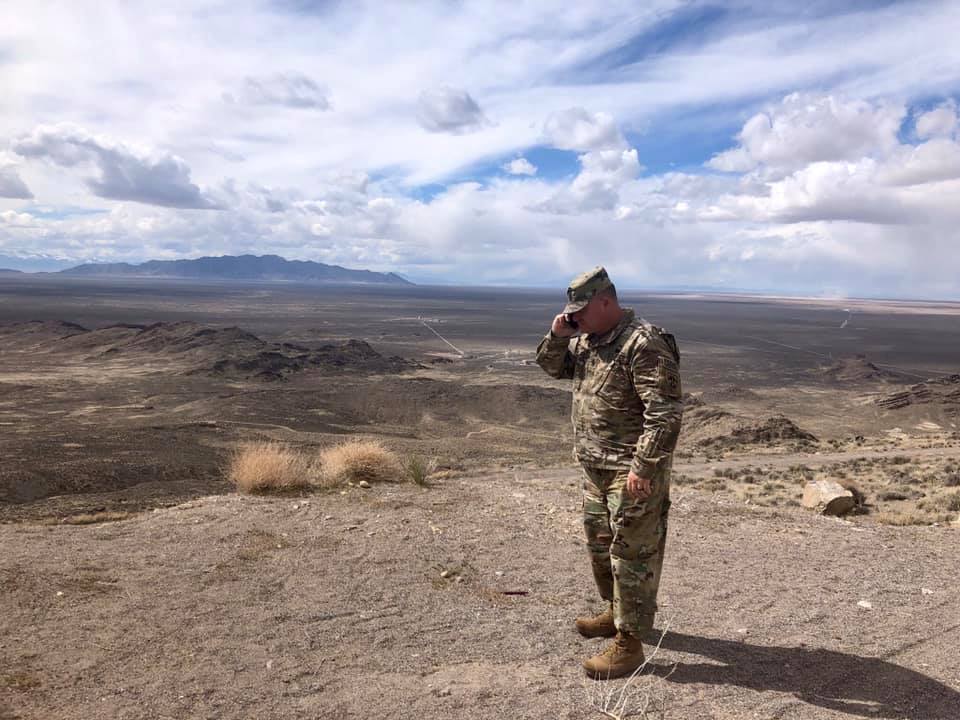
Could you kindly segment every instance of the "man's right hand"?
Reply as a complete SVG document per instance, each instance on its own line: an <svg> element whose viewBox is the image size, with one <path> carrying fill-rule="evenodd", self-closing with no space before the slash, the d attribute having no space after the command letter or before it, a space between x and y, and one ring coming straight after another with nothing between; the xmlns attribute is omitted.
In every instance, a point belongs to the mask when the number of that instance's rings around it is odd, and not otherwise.
<svg viewBox="0 0 960 720"><path fill-rule="evenodd" d="M576 333L576 329L567 322L565 314L562 313L557 315L554 319L551 327L551 331L554 336L561 337L571 337Z"/></svg>

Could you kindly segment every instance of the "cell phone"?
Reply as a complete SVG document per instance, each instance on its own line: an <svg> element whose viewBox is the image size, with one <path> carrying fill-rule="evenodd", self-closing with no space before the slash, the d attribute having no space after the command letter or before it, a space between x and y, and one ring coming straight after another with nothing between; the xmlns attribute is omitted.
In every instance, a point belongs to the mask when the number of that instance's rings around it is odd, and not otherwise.
<svg viewBox="0 0 960 720"><path fill-rule="evenodd" d="M578 324L573 318L573 314L568 313L564 315L565 322L574 330L578 330Z"/></svg>

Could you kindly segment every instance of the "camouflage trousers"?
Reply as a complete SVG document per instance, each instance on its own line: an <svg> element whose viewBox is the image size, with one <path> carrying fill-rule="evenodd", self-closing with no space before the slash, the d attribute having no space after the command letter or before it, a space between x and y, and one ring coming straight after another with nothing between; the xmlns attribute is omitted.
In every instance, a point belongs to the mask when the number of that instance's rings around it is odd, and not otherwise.
<svg viewBox="0 0 960 720"><path fill-rule="evenodd" d="M617 630L641 635L652 629L657 607L656 600L661 573L670 503L669 494L670 468L657 473L652 484L652 495L644 501L627 495L625 487L628 471L583 466L583 519L594 578L601 597L612 604Z"/></svg>

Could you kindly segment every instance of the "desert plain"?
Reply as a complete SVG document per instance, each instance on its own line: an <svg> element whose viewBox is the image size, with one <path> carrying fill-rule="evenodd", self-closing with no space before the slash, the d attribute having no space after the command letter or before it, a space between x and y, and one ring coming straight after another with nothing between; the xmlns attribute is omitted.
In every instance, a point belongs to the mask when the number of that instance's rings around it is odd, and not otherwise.
<svg viewBox="0 0 960 720"><path fill-rule="evenodd" d="M0 718L582 718L618 716L681 718L960 718L960 563L956 551L960 495L960 304L622 292L622 303L677 335L687 410L674 464L671 517L657 631L650 637L649 671L629 681L594 682L583 680L578 662L601 647L572 631L573 615L598 608L582 538L578 471L571 458L570 390L534 364L534 349L564 300L562 291L480 288L196 284L177 281L67 279L36 275L0 281ZM433 470L424 484L398 481L282 495L238 494L224 472L232 451L252 440L278 441L309 456L351 438L378 440L403 459L420 458ZM846 484L857 497L854 512L827 517L799 505L806 484L823 478Z"/></svg>

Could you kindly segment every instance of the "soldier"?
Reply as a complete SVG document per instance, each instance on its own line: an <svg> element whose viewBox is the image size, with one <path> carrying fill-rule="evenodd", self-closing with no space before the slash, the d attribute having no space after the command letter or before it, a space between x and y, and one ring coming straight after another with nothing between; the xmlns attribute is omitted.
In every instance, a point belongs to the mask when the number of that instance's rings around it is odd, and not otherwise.
<svg viewBox="0 0 960 720"><path fill-rule="evenodd" d="M630 674L644 663L641 637L652 629L666 536L672 456L681 426L682 410L679 353L673 336L639 318L630 309L620 308L615 288L603 267L597 267L574 278L567 290L568 305L554 319L550 331L537 348L537 362L550 376L574 380L572 418L575 434L575 454L583 469L583 519L594 578L606 610L594 617L578 617L574 626L584 637L616 637L612 644L583 663L588 676L612 678Z"/></svg>

